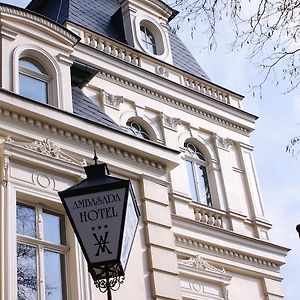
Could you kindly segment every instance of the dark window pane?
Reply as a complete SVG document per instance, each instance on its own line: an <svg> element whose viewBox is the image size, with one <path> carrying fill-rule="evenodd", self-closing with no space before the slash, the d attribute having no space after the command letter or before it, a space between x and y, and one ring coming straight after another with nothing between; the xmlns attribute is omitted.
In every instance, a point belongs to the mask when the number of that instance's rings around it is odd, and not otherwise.
<svg viewBox="0 0 300 300"><path fill-rule="evenodd" d="M201 203L207 205L211 205L211 200L207 176L206 167L202 165L197 165L197 169L198 185L199 195L200 199L199 199Z"/></svg>
<svg viewBox="0 0 300 300"><path fill-rule="evenodd" d="M47 91L47 84L46 82L24 74L20 73L19 76L19 94L23 96L42 103L46 103L48 102Z"/></svg>
<svg viewBox="0 0 300 300"><path fill-rule="evenodd" d="M62 244L61 233L62 227L61 229L62 223L62 219L60 216L44 211L43 212L43 232L44 240L57 244Z"/></svg>
<svg viewBox="0 0 300 300"><path fill-rule="evenodd" d="M58 253L46 250L44 251L45 273L45 299L48 300L59 300L63 299L62 273L62 260L63 260L62 256Z"/></svg>
<svg viewBox="0 0 300 300"><path fill-rule="evenodd" d="M141 133L137 136L144 138L142 139L150 140L150 138L148 134L144 131L140 132Z"/></svg>
<svg viewBox="0 0 300 300"><path fill-rule="evenodd" d="M155 40L153 35L149 29L148 28L146 32L147 36L147 39L150 43L155 44Z"/></svg>
<svg viewBox="0 0 300 300"><path fill-rule="evenodd" d="M36 61L30 58L21 58L19 61L19 65L26 69L42 74L46 74L46 72L40 64Z"/></svg>
<svg viewBox="0 0 300 300"><path fill-rule="evenodd" d="M17 246L17 300L33 300L37 299L37 277L36 254L36 248L34 247L18 243Z"/></svg>
<svg viewBox="0 0 300 300"><path fill-rule="evenodd" d="M142 41L146 42L146 38L145 27L143 26L140 27L141 33L141 37Z"/></svg>
<svg viewBox="0 0 300 300"><path fill-rule="evenodd" d="M132 135L135 135L136 133L136 131L134 129L127 127L127 132Z"/></svg>
<svg viewBox="0 0 300 300"><path fill-rule="evenodd" d="M193 170L192 162L188 161L186 161L186 165L187 169L189 184L190 192L192 199L192 200L196 201L198 200L197 197L195 182L195 180Z"/></svg>
<svg viewBox="0 0 300 300"><path fill-rule="evenodd" d="M140 29L141 34L141 38L144 43L144 44L149 51L150 52L154 54L157 54L156 47L156 42L154 36L151 31L147 28L143 26L141 26Z"/></svg>
<svg viewBox="0 0 300 300"><path fill-rule="evenodd" d="M148 44L148 49L151 53L156 54L157 52L156 53L156 48L155 44Z"/></svg>
<svg viewBox="0 0 300 300"><path fill-rule="evenodd" d="M16 214L17 216L17 233L23 235L31 237L36 237L36 217L35 208L18 203L17 204Z"/></svg>

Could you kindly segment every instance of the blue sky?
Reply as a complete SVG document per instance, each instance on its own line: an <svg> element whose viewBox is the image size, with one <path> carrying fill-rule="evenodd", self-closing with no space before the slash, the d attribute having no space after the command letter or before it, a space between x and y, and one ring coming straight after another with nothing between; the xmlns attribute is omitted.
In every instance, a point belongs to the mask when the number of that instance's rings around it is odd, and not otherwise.
<svg viewBox="0 0 300 300"><path fill-rule="evenodd" d="M297 160L285 152L285 147L291 136L300 135L300 89L295 92L285 95L275 88L273 84L269 82L264 85L262 101L253 97L248 91L248 84L256 84L259 77L257 69L247 60L245 51L230 51L229 45L231 34L224 25L218 33L219 46L216 51L200 50L199 40L205 40L198 31L193 40L191 40L189 29L181 30L179 34L185 43L212 80L218 84L239 93L245 95L244 109L259 116L256 129L252 136L252 142L254 146L257 170L264 200L264 204L268 217L273 224L271 235L272 241L292 249L287 256L287 263L282 269L281 275L284 279L283 284L285 295L285 299L290 300L298 299L300 292L300 287L298 277L300 270L300 241L294 228L300 221L299 205L300 191L300 156ZM1 1L23 7L30 1L22 0Z"/></svg>
<svg viewBox="0 0 300 300"><path fill-rule="evenodd" d="M198 31L192 40L188 31L181 30L179 34L213 82L239 93L245 96L243 107L247 111L259 116L256 127L251 139L253 145L257 171L267 217L273 225L270 233L272 241L276 243L291 249L287 257L287 264L282 267L281 274L283 278L283 287L286 300L298 299L300 294L299 276L300 268L300 241L295 228L300 222L300 211L299 207L300 199L300 155L297 159L286 153L285 148L291 137L300 135L300 89L292 93L284 94L276 88L274 83L268 81L263 87L263 99L254 98L249 90L248 84L255 84L259 82L260 75L257 68L247 58L247 53L245 49L231 51L229 44L231 40L232 35L227 26L223 26L218 33L218 46L216 51L202 50L198 40L204 39ZM283 85L281 89L288 87Z"/></svg>

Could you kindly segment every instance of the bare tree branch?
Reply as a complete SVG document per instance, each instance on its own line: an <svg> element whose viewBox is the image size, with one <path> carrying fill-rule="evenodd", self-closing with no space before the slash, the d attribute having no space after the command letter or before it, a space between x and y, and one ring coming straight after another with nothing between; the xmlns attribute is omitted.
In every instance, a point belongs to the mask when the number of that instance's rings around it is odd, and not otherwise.
<svg viewBox="0 0 300 300"><path fill-rule="evenodd" d="M223 25L230 26L234 31L234 37L231 45L231 49L239 49L247 47L249 58L253 60L257 65L262 79L251 87L254 91L258 88L261 97L261 90L266 81L270 80L277 86L287 82L289 87L284 86L284 92L288 93L299 88L300 84L300 0L169 0L168 3L172 6L181 11L177 20L176 28L178 29L186 22L190 25L192 38L196 30L206 35L207 47L212 49L217 47L217 40L216 35L218 26ZM300 143L300 137L294 137L287 147L287 151L292 153L292 149L294 149L296 144Z"/></svg>

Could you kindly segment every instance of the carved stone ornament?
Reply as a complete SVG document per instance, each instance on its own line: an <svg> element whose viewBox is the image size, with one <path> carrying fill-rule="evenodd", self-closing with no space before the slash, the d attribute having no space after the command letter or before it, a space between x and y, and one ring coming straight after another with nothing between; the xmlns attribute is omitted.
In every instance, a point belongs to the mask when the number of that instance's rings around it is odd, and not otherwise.
<svg viewBox="0 0 300 300"><path fill-rule="evenodd" d="M169 73L167 69L162 66L156 66L155 70L156 74L157 74L163 77L167 78L169 77Z"/></svg>
<svg viewBox="0 0 300 300"><path fill-rule="evenodd" d="M26 149L27 149L40 153L44 155L62 160L70 163L74 163L81 166L86 166L87 164L85 160L79 161L76 159L65 153L48 138L44 140L36 140L33 142L28 144L28 143L17 142L8 137L6 140L7 143L14 144L18 145Z"/></svg>
<svg viewBox="0 0 300 300"><path fill-rule="evenodd" d="M120 104L123 103L124 99L123 101L124 97L123 96L113 95L108 93L104 91L103 90L103 95L104 103L115 108L119 109Z"/></svg>
<svg viewBox="0 0 300 300"><path fill-rule="evenodd" d="M215 136L216 140L216 142L217 146L223 148L227 150L229 150L232 145L233 145L233 141L230 139L221 137L216 134Z"/></svg>
<svg viewBox="0 0 300 300"><path fill-rule="evenodd" d="M193 267L197 269L203 270L215 273L224 275L226 272L224 268L220 269L217 268L211 265L206 261L204 260L199 256L196 256L186 260L180 262L183 263L185 265Z"/></svg>
<svg viewBox="0 0 300 300"><path fill-rule="evenodd" d="M180 124L181 120L178 118L173 118L163 114L162 113L163 125L172 129L176 130L178 125Z"/></svg>
<svg viewBox="0 0 300 300"><path fill-rule="evenodd" d="M1 171L1 175L0 179L1 181L1 185L5 188L7 187L8 177L9 162L9 158L7 156L3 156L5 157L2 157L1 162L1 166L2 170Z"/></svg>

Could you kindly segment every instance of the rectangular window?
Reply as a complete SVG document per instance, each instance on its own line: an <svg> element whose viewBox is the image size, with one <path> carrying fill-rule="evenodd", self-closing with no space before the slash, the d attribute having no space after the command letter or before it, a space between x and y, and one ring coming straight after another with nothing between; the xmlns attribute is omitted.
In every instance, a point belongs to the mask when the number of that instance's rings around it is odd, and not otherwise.
<svg viewBox="0 0 300 300"><path fill-rule="evenodd" d="M45 210L39 205L32 206L27 204L17 203L16 211L17 243L17 300L66 300L64 267L65 261L65 254L68 248L65 246L64 223L64 216Z"/></svg>
<svg viewBox="0 0 300 300"><path fill-rule="evenodd" d="M26 244L17 243L17 282L18 288L17 292L18 300L30 300L37 299L37 268L36 249L34 246L24 245Z"/></svg>
<svg viewBox="0 0 300 300"><path fill-rule="evenodd" d="M200 203L205 205L212 206L211 194L210 193L207 174L206 167L200 164L194 163L191 161L186 161L187 172L188 176L190 192L193 201Z"/></svg>
<svg viewBox="0 0 300 300"><path fill-rule="evenodd" d="M38 78L35 78L31 76L20 73L19 76L19 94L23 96L42 103L48 103L48 97L47 82L42 80Z"/></svg>

